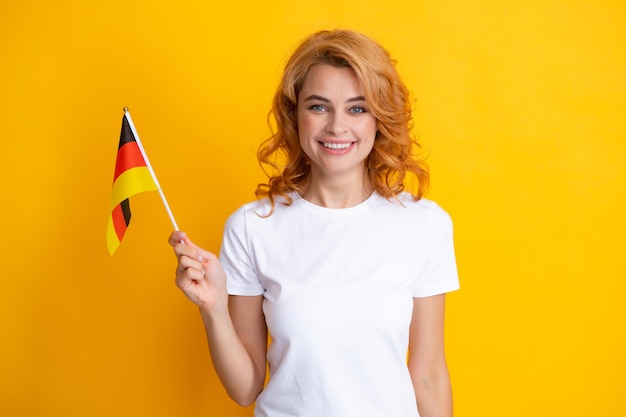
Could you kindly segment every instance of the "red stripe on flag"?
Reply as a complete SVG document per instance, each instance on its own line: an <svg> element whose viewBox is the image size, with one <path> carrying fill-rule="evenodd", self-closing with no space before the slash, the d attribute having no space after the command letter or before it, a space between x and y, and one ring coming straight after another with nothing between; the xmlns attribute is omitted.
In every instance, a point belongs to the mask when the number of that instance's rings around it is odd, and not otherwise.
<svg viewBox="0 0 626 417"><path fill-rule="evenodd" d="M146 166L146 164L137 143L133 141L134 142L129 142L121 146L118 151L113 182L125 171L132 168L140 166Z"/></svg>
<svg viewBox="0 0 626 417"><path fill-rule="evenodd" d="M118 204L113 210L111 214L112 215L113 225L117 236L120 243L122 240L128 225L125 218L122 208L122 204Z"/></svg>

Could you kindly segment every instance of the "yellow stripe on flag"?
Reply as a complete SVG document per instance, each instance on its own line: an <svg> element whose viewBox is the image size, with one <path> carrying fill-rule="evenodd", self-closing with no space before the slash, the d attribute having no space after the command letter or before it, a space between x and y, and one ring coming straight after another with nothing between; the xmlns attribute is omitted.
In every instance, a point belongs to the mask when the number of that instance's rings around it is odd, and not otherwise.
<svg viewBox="0 0 626 417"><path fill-rule="evenodd" d="M110 255L112 255L120 244L120 242L115 231L111 214L109 214L108 222L107 226L106 235L106 241L107 245Z"/></svg>
<svg viewBox="0 0 626 417"><path fill-rule="evenodd" d="M153 191L158 189L147 167L143 166L129 169L122 173L116 180L113 185L112 198L110 205L110 210L112 210L122 201L136 194L147 191Z"/></svg>

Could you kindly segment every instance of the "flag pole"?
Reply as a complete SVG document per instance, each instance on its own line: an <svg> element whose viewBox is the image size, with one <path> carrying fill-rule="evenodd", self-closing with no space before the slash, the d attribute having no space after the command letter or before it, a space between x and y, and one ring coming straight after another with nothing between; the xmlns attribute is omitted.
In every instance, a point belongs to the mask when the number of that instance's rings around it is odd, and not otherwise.
<svg viewBox="0 0 626 417"><path fill-rule="evenodd" d="M131 118L128 107L124 107L124 112L130 127L140 151L145 161L152 178L157 187L159 194L167 212L169 218L175 231L178 231L179 229L175 220L172 212L167 201L152 167L147 156Z"/></svg>

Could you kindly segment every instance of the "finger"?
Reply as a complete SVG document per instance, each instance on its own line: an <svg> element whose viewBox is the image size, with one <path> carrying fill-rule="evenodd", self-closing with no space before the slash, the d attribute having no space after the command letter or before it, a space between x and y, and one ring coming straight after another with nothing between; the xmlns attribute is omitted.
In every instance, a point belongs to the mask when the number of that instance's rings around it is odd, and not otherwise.
<svg viewBox="0 0 626 417"><path fill-rule="evenodd" d="M187 256L198 261L200 254L199 248L194 245L187 245L183 243L177 243L174 247L174 251L175 255L179 258L182 256Z"/></svg>
<svg viewBox="0 0 626 417"><path fill-rule="evenodd" d="M175 283L179 288L183 289L191 285L198 285L203 279L203 271L191 268L185 270L181 273L176 275Z"/></svg>
<svg viewBox="0 0 626 417"><path fill-rule="evenodd" d="M197 251L198 258L201 262L206 263L206 261L213 261L218 259L217 255L212 252L211 252L199 247L196 247Z"/></svg>
<svg viewBox="0 0 626 417"><path fill-rule="evenodd" d="M174 231L170 236L168 239L168 243L172 246L174 246L182 242L183 243L187 245L194 245L191 241L187 236L185 232L181 231Z"/></svg>
<svg viewBox="0 0 626 417"><path fill-rule="evenodd" d="M179 259L178 265L176 269L176 275L186 275L195 277L199 275L201 278L204 274L203 266L201 261L187 256L181 256Z"/></svg>
<svg viewBox="0 0 626 417"><path fill-rule="evenodd" d="M187 236L184 232L176 231L169 236L168 243L174 247L174 251L177 257L186 256L190 258L195 259L203 263L209 260L217 260L218 258L215 254L204 249L194 244Z"/></svg>
<svg viewBox="0 0 626 417"><path fill-rule="evenodd" d="M177 274L183 273L185 271L189 269L194 269L200 271L204 270L201 261L191 257L182 255L179 259L177 270Z"/></svg>

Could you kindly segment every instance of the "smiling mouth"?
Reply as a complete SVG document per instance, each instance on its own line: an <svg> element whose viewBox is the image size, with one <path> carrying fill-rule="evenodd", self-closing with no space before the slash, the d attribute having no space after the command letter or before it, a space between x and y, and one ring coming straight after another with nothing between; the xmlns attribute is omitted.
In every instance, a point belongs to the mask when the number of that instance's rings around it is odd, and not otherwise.
<svg viewBox="0 0 626 417"><path fill-rule="evenodd" d="M349 147L353 144L353 142L335 143L326 142L322 142L322 144L325 148L334 149L345 149Z"/></svg>

